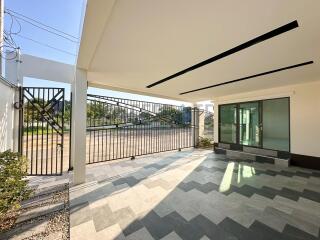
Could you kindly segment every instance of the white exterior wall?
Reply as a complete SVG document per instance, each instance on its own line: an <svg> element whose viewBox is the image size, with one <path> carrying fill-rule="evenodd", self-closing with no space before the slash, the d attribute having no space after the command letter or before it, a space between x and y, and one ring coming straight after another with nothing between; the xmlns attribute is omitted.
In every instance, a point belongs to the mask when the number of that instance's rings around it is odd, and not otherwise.
<svg viewBox="0 0 320 240"><path fill-rule="evenodd" d="M19 120L19 110L14 109L14 103L18 101L19 96L18 89L12 87L21 84L20 78L18 75L18 71L20 63L19 56L19 52L17 59L12 60L6 60L5 65L5 79L0 79L0 152L10 149L14 151L18 151L18 142ZM11 59L15 57L15 53L8 53L7 51L6 55L8 59Z"/></svg>
<svg viewBox="0 0 320 240"><path fill-rule="evenodd" d="M14 122L14 110L13 105L15 101L15 90L7 85L1 81L0 82L0 152L10 149L13 149L14 145L13 146Z"/></svg>
<svg viewBox="0 0 320 240"><path fill-rule="evenodd" d="M22 62L19 70L20 78L27 77L36 78L40 80L42 79L51 81L67 83L71 84L74 78L75 74L75 66L68 64L38 57L26 54L21 54L21 60Z"/></svg>
<svg viewBox="0 0 320 240"><path fill-rule="evenodd" d="M291 152L295 154L299 154L320 157L320 89L320 81L315 82L276 88L261 90L257 91L225 96L214 99L214 108L215 112L214 125L214 141L217 142L219 138L218 133L218 123L219 115L218 108L219 104L257 100L284 97L290 97L290 130Z"/></svg>
<svg viewBox="0 0 320 240"><path fill-rule="evenodd" d="M198 123L199 127L198 125L199 129L199 135L200 137L204 136L205 119L205 112L200 113L199 111L199 121Z"/></svg>

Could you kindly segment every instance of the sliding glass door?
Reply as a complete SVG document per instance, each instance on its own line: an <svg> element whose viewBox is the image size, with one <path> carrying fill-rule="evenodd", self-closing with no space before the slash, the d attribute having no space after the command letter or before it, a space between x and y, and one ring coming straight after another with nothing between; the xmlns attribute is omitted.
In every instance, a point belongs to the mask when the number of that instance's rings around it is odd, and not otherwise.
<svg viewBox="0 0 320 240"><path fill-rule="evenodd" d="M242 145L261 147L261 135L260 126L261 124L259 106L259 102L251 102L249 103L243 103L239 104L239 143Z"/></svg>
<svg viewBox="0 0 320 240"><path fill-rule="evenodd" d="M240 145L283 151L290 151L290 137L289 98L279 98L277 99L273 99L231 104L223 105L219 105L219 142L226 143L240 144Z"/></svg>

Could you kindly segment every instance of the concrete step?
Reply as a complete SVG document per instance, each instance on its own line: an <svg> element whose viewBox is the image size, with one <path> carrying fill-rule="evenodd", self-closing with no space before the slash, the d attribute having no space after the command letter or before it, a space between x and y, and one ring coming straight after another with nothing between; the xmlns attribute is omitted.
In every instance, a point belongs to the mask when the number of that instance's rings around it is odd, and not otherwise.
<svg viewBox="0 0 320 240"><path fill-rule="evenodd" d="M29 198L31 199L39 197L43 195L48 195L55 192L62 191L68 188L68 184L58 184L60 185L50 186L52 187L41 188L37 188L34 192L32 196Z"/></svg>
<svg viewBox="0 0 320 240"><path fill-rule="evenodd" d="M26 224L23 224L18 227L16 227L13 229L7 232L1 233L0 236L0 240L6 240L10 239L21 240L37 234L41 232L44 232L47 226L48 222L46 219L43 219L39 221L33 221Z"/></svg>
<svg viewBox="0 0 320 240"><path fill-rule="evenodd" d="M60 210L64 209L65 205L64 201L63 203L57 203L43 206L35 208L33 208L27 211L24 211L18 218L16 222L16 224L26 221L30 220L43 216L53 213Z"/></svg>

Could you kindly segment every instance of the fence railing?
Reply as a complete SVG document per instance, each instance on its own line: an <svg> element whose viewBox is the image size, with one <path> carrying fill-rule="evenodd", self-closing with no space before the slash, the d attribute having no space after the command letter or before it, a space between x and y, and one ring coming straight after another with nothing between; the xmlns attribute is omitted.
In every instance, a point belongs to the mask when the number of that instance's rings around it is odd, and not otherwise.
<svg viewBox="0 0 320 240"><path fill-rule="evenodd" d="M178 106L118 98L93 95L88 95L87 100L87 163L92 163L138 156L142 155L186 148L194 146L194 127L191 122L194 116L194 110L190 107Z"/></svg>

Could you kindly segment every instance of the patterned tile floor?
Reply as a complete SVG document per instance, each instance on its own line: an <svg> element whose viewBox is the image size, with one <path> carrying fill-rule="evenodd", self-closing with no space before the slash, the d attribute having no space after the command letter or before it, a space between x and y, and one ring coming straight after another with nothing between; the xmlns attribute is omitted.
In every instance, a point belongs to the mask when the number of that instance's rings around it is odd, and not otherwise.
<svg viewBox="0 0 320 240"><path fill-rule="evenodd" d="M87 183L70 189L71 217L71 239L144 239L192 239L247 239L319 239L320 213L320 172L299 168L282 168L269 164L229 160L223 155L217 155L207 150L195 150L191 149L180 152L172 152L141 157L133 161L128 160L111 162L106 164L95 164L87 167Z"/></svg>

